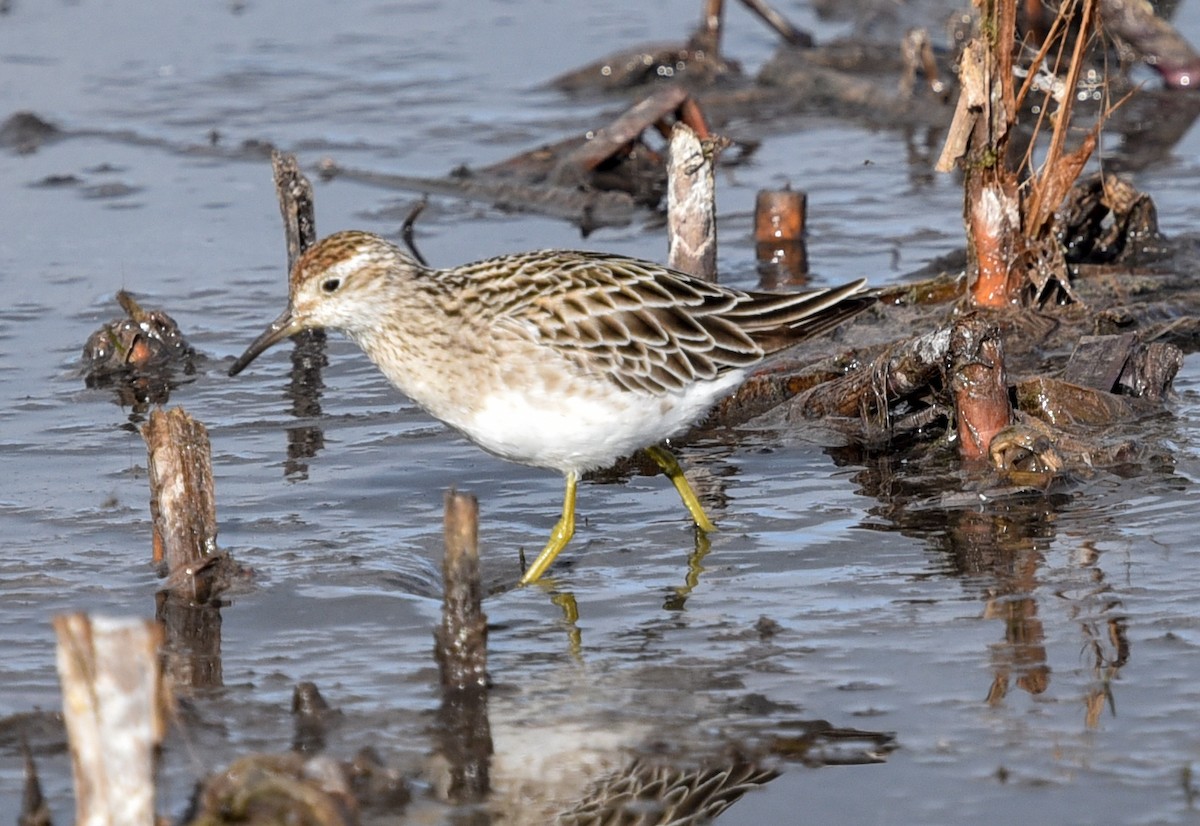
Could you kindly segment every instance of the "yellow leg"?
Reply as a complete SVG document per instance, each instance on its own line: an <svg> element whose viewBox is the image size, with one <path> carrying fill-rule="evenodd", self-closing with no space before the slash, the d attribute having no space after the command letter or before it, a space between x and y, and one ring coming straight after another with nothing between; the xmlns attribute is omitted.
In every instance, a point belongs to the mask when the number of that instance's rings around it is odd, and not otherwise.
<svg viewBox="0 0 1200 826"><path fill-rule="evenodd" d="M716 531L716 527L708 517L686 478L678 462L670 452L661 446L656 445L645 448L646 453L662 468L675 487L697 526L704 532Z"/></svg>
<svg viewBox="0 0 1200 826"><path fill-rule="evenodd" d="M573 471L566 475L566 484L562 514L552 531L548 542L536 559L526 570L520 581L521 586L536 582L573 537L577 478Z"/></svg>

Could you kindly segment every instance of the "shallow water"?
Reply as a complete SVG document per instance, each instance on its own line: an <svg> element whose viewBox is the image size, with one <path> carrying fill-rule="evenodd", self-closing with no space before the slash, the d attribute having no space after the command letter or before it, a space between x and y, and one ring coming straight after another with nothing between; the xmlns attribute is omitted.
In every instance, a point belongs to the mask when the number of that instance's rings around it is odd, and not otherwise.
<svg viewBox="0 0 1200 826"><path fill-rule="evenodd" d="M173 315L206 361L171 397L210 428L222 545L257 577L222 613L221 686L197 694L166 746L160 811L177 816L197 778L246 752L288 748L292 686L311 679L345 715L327 746L339 758L373 743L395 766L418 767L432 748L428 730L439 700L430 634L438 616L442 492L453 485L479 496L485 579L495 585L516 577L515 548L536 548L558 514L561 479L493 459L412 409L346 341L332 340L320 415L299 421L288 413L286 347L267 354L235 381L224 376L229 362L282 307L284 250L269 164L170 151L163 147L270 140L312 165L323 157L384 172L437 176L464 162L478 167L592 124L620 103L572 102L538 85L559 72L631 43L678 38L697 16L696 2L575 4L518 0L467 5L448 2L226 3L152 12L130 2L16 3L0 20L0 116L26 108L81 135L26 154L0 153L0 282L8 295L0 311L0 512L6 536L0 562L0 717L59 707L51 616L70 610L153 617L154 592L141 417L82 383L77 356L91 330L119 313L112 296L121 287ZM1200 369L1188 358L1168 417L1151 425L1168 458L1127 479L1104 472L1055 498L948 509L880 493L888 467L840 462L820 448L767 433L748 433L734 446L700 443L683 454L720 525L695 586L682 597L694 540L673 491L660 476L581 486L579 530L547 587L510 591L488 599L496 778L568 800L601 771L621 768L628 750L662 742L685 754L718 754L729 741L759 742L804 720L893 734L898 748L878 764L811 768L785 760L782 776L737 802L720 823L811 822L950 823L1001 815L1041 822L1191 823L1200 635L1194 597L1200 562L1194 551ZM805 117L719 180L723 278L746 287L755 281L749 219L756 190L789 182L810 193L810 259L819 282L863 276L882 285L961 244L959 186L951 176L929 176L902 134ZM436 197L417 226L425 257L445 265L521 248L578 245L661 259L665 241L650 221L596 232L585 241L567 224ZM1167 233L1188 232L1200 219L1200 140L1192 133L1135 181L1155 198ZM416 197L339 180L316 185L318 227L393 231ZM57 823L70 821L69 764L51 733L31 738ZM769 33L736 6L724 47L754 70L775 47ZM22 790L20 749L9 733L0 742L0 812L16 812ZM324 445L305 460L288 459L289 427L318 428ZM844 31L799 6L783 9L822 38ZM1200 42L1200 10L1188 2L1176 22ZM549 592L573 594L580 618L570 625Z"/></svg>

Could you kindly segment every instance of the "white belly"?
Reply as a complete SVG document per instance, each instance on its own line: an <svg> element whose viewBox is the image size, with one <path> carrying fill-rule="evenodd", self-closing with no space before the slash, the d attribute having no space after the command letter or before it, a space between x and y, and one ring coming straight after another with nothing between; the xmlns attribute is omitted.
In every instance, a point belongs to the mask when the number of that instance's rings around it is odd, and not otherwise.
<svg viewBox="0 0 1200 826"><path fill-rule="evenodd" d="M681 432L706 412L709 407L741 382L745 371L735 370L713 381L698 383L679 393L660 396L624 391L606 382L592 387L593 392L549 393L541 388L524 387L518 392L498 389L477 400L479 405L471 415L451 423L484 449L504 458L528 465L580 472L610 465L619 458Z"/></svg>

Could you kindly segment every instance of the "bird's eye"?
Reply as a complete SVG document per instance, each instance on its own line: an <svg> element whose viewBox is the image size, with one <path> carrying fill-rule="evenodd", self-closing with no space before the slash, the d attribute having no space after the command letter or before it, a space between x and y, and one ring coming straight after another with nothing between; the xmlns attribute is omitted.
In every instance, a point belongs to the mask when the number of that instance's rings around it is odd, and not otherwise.
<svg viewBox="0 0 1200 826"><path fill-rule="evenodd" d="M331 294L338 290L341 285L341 279L333 277L335 278L329 278L322 282L321 288L326 294Z"/></svg>

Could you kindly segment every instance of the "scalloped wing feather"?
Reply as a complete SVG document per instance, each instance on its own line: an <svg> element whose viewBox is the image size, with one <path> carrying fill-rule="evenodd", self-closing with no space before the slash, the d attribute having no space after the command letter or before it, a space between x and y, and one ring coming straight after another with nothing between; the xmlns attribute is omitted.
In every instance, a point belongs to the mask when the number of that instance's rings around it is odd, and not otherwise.
<svg viewBox="0 0 1200 826"><path fill-rule="evenodd" d="M772 352L827 329L861 310L870 301L856 296L863 282L805 294L748 293L704 282L651 263L609 254L553 250L487 260L456 269L453 278L467 281L476 297L470 307L485 323L506 325L547 342L586 371L604 372L621 388L658 395L682 391L697 382L716 379L724 372L753 365Z"/></svg>

